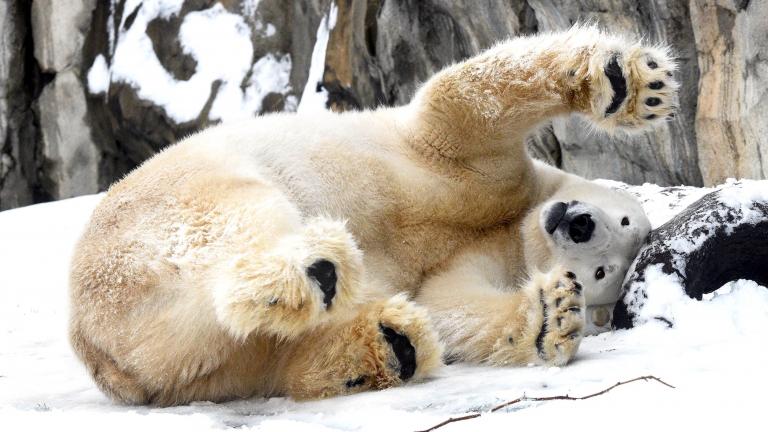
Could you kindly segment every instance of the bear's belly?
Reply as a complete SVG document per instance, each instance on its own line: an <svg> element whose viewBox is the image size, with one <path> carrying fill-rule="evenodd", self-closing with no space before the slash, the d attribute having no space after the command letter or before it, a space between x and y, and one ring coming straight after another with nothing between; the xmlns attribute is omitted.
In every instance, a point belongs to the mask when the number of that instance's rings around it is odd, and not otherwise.
<svg viewBox="0 0 768 432"><path fill-rule="evenodd" d="M480 230L435 223L423 223L418 225L402 226L392 230L381 230L384 234L381 238L361 240L360 244L365 256L366 271L372 278L377 280L393 292L404 292L414 295L425 278L440 268L464 245L483 236L484 230Z"/></svg>

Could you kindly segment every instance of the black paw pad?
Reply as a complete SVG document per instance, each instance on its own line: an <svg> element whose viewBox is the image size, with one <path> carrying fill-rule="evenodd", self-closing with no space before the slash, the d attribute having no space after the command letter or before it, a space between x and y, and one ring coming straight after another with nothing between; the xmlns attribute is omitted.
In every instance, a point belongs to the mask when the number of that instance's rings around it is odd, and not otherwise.
<svg viewBox="0 0 768 432"><path fill-rule="evenodd" d="M352 379L348 380L345 384L347 388L353 388L362 386L365 382L366 381L366 377L365 376L361 376L353 380Z"/></svg>
<svg viewBox="0 0 768 432"><path fill-rule="evenodd" d="M390 344L400 366L399 378L404 381L410 378L414 375L416 367L416 352L408 337L399 333L392 329L380 324L380 329L384 336L386 342Z"/></svg>
<svg viewBox="0 0 768 432"><path fill-rule="evenodd" d="M618 61L618 56L613 56L609 62L604 71L610 82L614 94L610 104L606 110L605 114L607 115L615 113L627 96L627 91L626 80L623 75L623 72Z"/></svg>
<svg viewBox="0 0 768 432"><path fill-rule="evenodd" d="M307 268L307 275L317 282L323 294L323 301L327 308L329 308L336 293L337 276L334 264L327 260L322 259L317 261Z"/></svg>
<svg viewBox="0 0 768 432"><path fill-rule="evenodd" d="M579 282L574 282L573 291L578 294L582 293L583 287Z"/></svg>
<svg viewBox="0 0 768 432"><path fill-rule="evenodd" d="M653 90L658 90L663 88L664 86L664 82L660 81L654 81L649 84L648 87Z"/></svg>
<svg viewBox="0 0 768 432"><path fill-rule="evenodd" d="M661 105L661 99L656 97L650 97L645 100L645 104L649 106L658 106L660 103Z"/></svg>
<svg viewBox="0 0 768 432"><path fill-rule="evenodd" d="M544 338L549 331L547 323L549 314L547 305L544 299L544 295L543 290L539 290L539 299L543 314L543 318L541 327L536 339L535 343L538 355L542 360L546 360L546 356L544 350Z"/></svg>
<svg viewBox="0 0 768 432"><path fill-rule="evenodd" d="M572 280L576 279L576 275L575 273L571 271L567 271L565 275L566 275L566 277Z"/></svg>

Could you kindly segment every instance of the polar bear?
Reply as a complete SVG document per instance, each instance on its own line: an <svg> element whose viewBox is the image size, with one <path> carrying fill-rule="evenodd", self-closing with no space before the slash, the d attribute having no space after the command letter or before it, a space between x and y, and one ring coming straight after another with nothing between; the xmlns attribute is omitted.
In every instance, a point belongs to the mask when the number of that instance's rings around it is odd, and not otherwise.
<svg viewBox="0 0 768 432"><path fill-rule="evenodd" d="M169 405L198 400L218 401L255 395L315 398L387 387L423 377L442 364L444 344L449 359L508 364L564 364L575 354L583 332L585 303L615 300L624 271L650 227L639 205L628 196L532 160L525 151L524 138L533 129L552 117L579 113L601 130L640 130L661 122L674 113L677 85L672 77L673 62L664 48L646 46L590 28L578 27L565 32L512 39L442 71L426 82L407 106L352 113L278 114L210 128L166 149L111 187L94 213L76 249L71 272L71 343L98 385L109 396L126 403Z"/></svg>

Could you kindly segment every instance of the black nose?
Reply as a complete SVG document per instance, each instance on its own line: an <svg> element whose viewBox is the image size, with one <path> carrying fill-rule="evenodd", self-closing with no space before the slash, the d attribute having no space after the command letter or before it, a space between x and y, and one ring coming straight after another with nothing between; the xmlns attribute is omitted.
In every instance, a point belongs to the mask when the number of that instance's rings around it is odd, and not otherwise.
<svg viewBox="0 0 768 432"><path fill-rule="evenodd" d="M569 227L569 234L572 240L576 243L586 242L590 240L592 236L595 227L595 223L591 220L591 215L585 213L578 215L571 220Z"/></svg>

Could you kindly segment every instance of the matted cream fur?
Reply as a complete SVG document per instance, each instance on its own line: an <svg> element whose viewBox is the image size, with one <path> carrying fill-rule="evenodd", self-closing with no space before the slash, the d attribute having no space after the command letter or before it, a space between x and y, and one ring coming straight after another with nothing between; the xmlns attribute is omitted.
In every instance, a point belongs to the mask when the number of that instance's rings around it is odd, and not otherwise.
<svg viewBox="0 0 768 432"><path fill-rule="evenodd" d="M625 196L529 159L523 141L531 130L552 117L578 112L604 131L645 128L674 112L676 84L668 74L674 67L665 49L645 46L589 28L575 28L567 32L512 39L446 69L426 82L407 106L352 113L280 114L209 128L159 153L111 188L95 212L76 250L71 273L72 301L71 341L101 390L121 402L165 405L263 395L315 398L396 385L406 379L423 377L442 364L443 340L450 358L499 364L566 363L575 353L582 335L584 299L607 297L589 280L594 260L585 262L543 231L541 220L552 200L589 202L600 196L601 230L609 233L599 259L629 258L647 230L640 207ZM612 60L620 67L627 95L615 112L605 114L616 93L605 69ZM308 275L309 268L322 261L332 263L336 277L330 285ZM617 232L622 210L633 216L632 230ZM606 271L620 273L623 263L605 264Z"/></svg>

